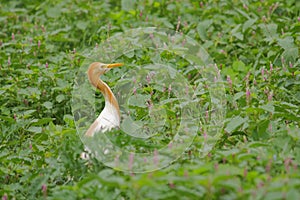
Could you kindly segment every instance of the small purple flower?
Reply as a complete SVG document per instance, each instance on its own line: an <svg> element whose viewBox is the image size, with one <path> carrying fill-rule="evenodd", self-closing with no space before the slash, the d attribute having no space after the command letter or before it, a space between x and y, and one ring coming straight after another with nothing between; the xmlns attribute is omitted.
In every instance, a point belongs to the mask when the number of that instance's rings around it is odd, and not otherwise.
<svg viewBox="0 0 300 200"><path fill-rule="evenodd" d="M13 32L11 37L13 41L14 39L15 41L15 34Z"/></svg>
<svg viewBox="0 0 300 200"><path fill-rule="evenodd" d="M207 138L207 134L205 130L203 132L203 136L206 141Z"/></svg>
<svg viewBox="0 0 300 200"><path fill-rule="evenodd" d="M204 6L203 2L201 1L199 4L202 9Z"/></svg>
<svg viewBox="0 0 300 200"><path fill-rule="evenodd" d="M268 101L272 101L273 96L273 92L269 92L268 97Z"/></svg>
<svg viewBox="0 0 300 200"><path fill-rule="evenodd" d="M133 90L133 94L136 95L136 88L134 86Z"/></svg>
<svg viewBox="0 0 300 200"><path fill-rule="evenodd" d="M292 159L290 158L286 158L284 161L284 165L287 173L288 171L289 173L290 167L290 166L292 163Z"/></svg>
<svg viewBox="0 0 300 200"><path fill-rule="evenodd" d="M8 200L8 198L7 194L5 194L2 196L2 200Z"/></svg>
<svg viewBox="0 0 300 200"><path fill-rule="evenodd" d="M38 49L39 49L41 45L41 41L39 39L38 41Z"/></svg>
<svg viewBox="0 0 300 200"><path fill-rule="evenodd" d="M209 112L207 111L205 111L206 122L210 121L209 120Z"/></svg>
<svg viewBox="0 0 300 200"><path fill-rule="evenodd" d="M142 17L143 13L142 9L139 14L139 17Z"/></svg>
<svg viewBox="0 0 300 200"><path fill-rule="evenodd" d="M153 106L153 104L151 100L148 100L147 102L147 106L149 110L151 110Z"/></svg>
<svg viewBox="0 0 300 200"><path fill-rule="evenodd" d="M292 62L289 62L289 67L292 68L293 66Z"/></svg>
<svg viewBox="0 0 300 200"><path fill-rule="evenodd" d="M48 68L49 67L48 62L46 62L45 67Z"/></svg>
<svg viewBox="0 0 300 200"><path fill-rule="evenodd" d="M147 74L146 79L148 84L150 84L151 80L151 78L149 74Z"/></svg>
<svg viewBox="0 0 300 200"><path fill-rule="evenodd" d="M41 189L42 189L43 194L46 196L47 192L47 185L45 184L43 184Z"/></svg>
<svg viewBox="0 0 300 200"><path fill-rule="evenodd" d="M153 41L154 37L153 33L150 33L149 36Z"/></svg>
<svg viewBox="0 0 300 200"><path fill-rule="evenodd" d="M248 87L246 90L246 98L248 102L250 101L251 93Z"/></svg>
<svg viewBox="0 0 300 200"><path fill-rule="evenodd" d="M229 75L227 75L227 81L231 89L232 85L232 81Z"/></svg>

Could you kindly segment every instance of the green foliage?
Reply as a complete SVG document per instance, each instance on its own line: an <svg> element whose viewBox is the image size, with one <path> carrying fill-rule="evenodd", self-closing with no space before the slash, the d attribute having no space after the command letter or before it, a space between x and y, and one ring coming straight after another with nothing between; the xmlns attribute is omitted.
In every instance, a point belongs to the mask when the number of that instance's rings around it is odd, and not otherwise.
<svg viewBox="0 0 300 200"><path fill-rule="evenodd" d="M210 0L201 2L164 0L156 1L87 1L64 0L46 1L2 1L0 5L0 185L0 196L4 199L93 199L179 199L262 199L297 199L300 195L299 189L300 185L300 127L300 69L299 49L300 43L300 13L298 0L278 1L271 0L261 1L240 1ZM201 43L217 64L226 85L227 112L222 131L222 136L213 150L205 158L201 157L201 143L204 134L200 131L193 144L174 164L158 171L142 174L128 174L107 168L95 159L81 160L80 155L84 148L77 134L71 111L71 94L74 77L84 58L89 57L89 52L79 51L87 46L93 47L117 33L133 28L150 26L167 28L180 31ZM186 62L164 52L159 59L149 56L147 48L123 54L125 63L130 63L131 68L160 59L172 64L193 82L201 81L200 77L188 67ZM137 118L141 118L146 115L144 101L153 90L160 91L154 84L145 89L137 100L130 100L131 107L138 107ZM126 140L126 145L138 147L140 143L120 134L108 136L118 144ZM103 79L113 86L122 75L122 70L110 73ZM205 107L208 100L207 91L197 91ZM172 112L165 114L173 117L177 114ZM164 140L165 135L161 134L160 139ZM159 102L158 95L154 99Z"/></svg>

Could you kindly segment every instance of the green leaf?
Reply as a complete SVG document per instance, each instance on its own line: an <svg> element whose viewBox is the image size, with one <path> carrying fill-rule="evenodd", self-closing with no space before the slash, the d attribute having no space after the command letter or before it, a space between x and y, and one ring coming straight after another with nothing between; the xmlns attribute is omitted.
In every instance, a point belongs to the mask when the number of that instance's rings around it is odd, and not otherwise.
<svg viewBox="0 0 300 200"><path fill-rule="evenodd" d="M76 23L77 28L79 28L81 30L85 30L87 27L89 23L88 21L81 21L81 20Z"/></svg>
<svg viewBox="0 0 300 200"><path fill-rule="evenodd" d="M59 103L63 101L64 99L65 101L65 95L61 94L56 97L56 101Z"/></svg>
<svg viewBox="0 0 300 200"><path fill-rule="evenodd" d="M246 118L243 118L239 116L235 116L237 117L232 118L230 122L227 125L225 129L226 132L230 133L240 126L244 123L246 122Z"/></svg>
<svg viewBox="0 0 300 200"><path fill-rule="evenodd" d="M138 94L131 96L128 101L129 105L134 106L140 107L142 108L146 108L147 106L147 100L148 100L152 97L149 95L145 95Z"/></svg>
<svg viewBox="0 0 300 200"><path fill-rule="evenodd" d="M242 61L238 60L236 61L234 61L232 65L232 68L236 71L238 71L245 72L246 70L247 69L245 65Z"/></svg>
<svg viewBox="0 0 300 200"><path fill-rule="evenodd" d="M41 133L42 131L42 127L34 126L30 126L28 129L28 131L35 133Z"/></svg>
<svg viewBox="0 0 300 200"><path fill-rule="evenodd" d="M273 114L274 114L275 110L275 106L274 108L273 104L269 103L270 104L263 105L258 107L260 108Z"/></svg>
<svg viewBox="0 0 300 200"><path fill-rule="evenodd" d="M200 22L199 22L197 26L197 31L201 39L204 40L207 38L207 30L211 25L213 22L213 20L205 20Z"/></svg>
<svg viewBox="0 0 300 200"><path fill-rule="evenodd" d="M289 36L287 37L286 37L282 39L278 39L278 42L279 46L280 46L284 49L286 50L292 48L296 47L295 46L293 37Z"/></svg>
<svg viewBox="0 0 300 200"><path fill-rule="evenodd" d="M43 105L45 107L49 110L52 109L53 103L48 101L46 102L44 102Z"/></svg>
<svg viewBox="0 0 300 200"><path fill-rule="evenodd" d="M243 26L242 31L244 32L254 24L257 20L258 19L250 19L246 21Z"/></svg>
<svg viewBox="0 0 300 200"><path fill-rule="evenodd" d="M136 0L121 0L121 4L122 10L128 11L135 10Z"/></svg>
<svg viewBox="0 0 300 200"><path fill-rule="evenodd" d="M51 118L43 118L41 119L40 119L36 120L38 119L32 120L32 124L33 126L37 126L38 124L38 126L46 124L48 124L48 123L53 121L53 119Z"/></svg>
<svg viewBox="0 0 300 200"><path fill-rule="evenodd" d="M50 8L46 11L48 12L46 13L48 17L54 18L58 18L59 17L61 13L61 9L56 7L48 7Z"/></svg>

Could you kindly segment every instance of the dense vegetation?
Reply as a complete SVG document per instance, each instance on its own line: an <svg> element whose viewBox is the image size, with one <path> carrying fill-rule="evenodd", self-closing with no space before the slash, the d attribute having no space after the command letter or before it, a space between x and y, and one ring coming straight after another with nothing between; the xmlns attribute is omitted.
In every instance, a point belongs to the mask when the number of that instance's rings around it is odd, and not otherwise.
<svg viewBox="0 0 300 200"><path fill-rule="evenodd" d="M298 199L300 195L300 63L299 55L300 37L300 3L296 0L277 1L273 0L231 1L224 0L192 1L159 0L139 1L124 0L120 1L83 1L75 0L33 1L1 0L0 9L0 188L1 199L176 199ZM78 70L89 55L88 49L93 49L107 39L115 35L139 27L160 27L180 32L194 39L205 48L218 67L225 86L226 96L226 113L219 138L214 147L206 156L202 157L200 141L204 134L200 129L193 143L171 166L149 173L128 173L112 169L104 165L96 159L84 160L79 157L84 147L77 133L72 112L72 93L74 81ZM140 64L151 63L153 59L141 48L141 52L134 52L120 58L129 67L111 71L105 78L113 88L122 75ZM188 67L183 63L179 63L181 74L188 76ZM125 136L119 135L117 139L129 141L128 145L139 146ZM168 58L171 63L177 61L165 53L161 58ZM96 95L101 107L103 100L102 95ZM190 76L195 76L192 71Z"/></svg>

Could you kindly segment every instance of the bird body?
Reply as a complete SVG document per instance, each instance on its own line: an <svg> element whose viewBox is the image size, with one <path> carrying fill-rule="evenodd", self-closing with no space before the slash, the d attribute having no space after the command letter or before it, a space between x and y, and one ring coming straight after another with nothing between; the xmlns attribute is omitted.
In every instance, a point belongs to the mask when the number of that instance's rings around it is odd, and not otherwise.
<svg viewBox="0 0 300 200"><path fill-rule="evenodd" d="M105 106L103 110L98 117L92 124L86 132L85 135L88 136L92 137L95 133L100 132L105 132L120 126L120 112L118 103L116 98L112 92L108 85L99 78L100 76L108 71L112 68L121 66L124 64L120 63L109 64L105 64L98 62L94 62L89 66L88 73L88 77L91 84L95 87L100 90L103 95L105 99Z"/></svg>

